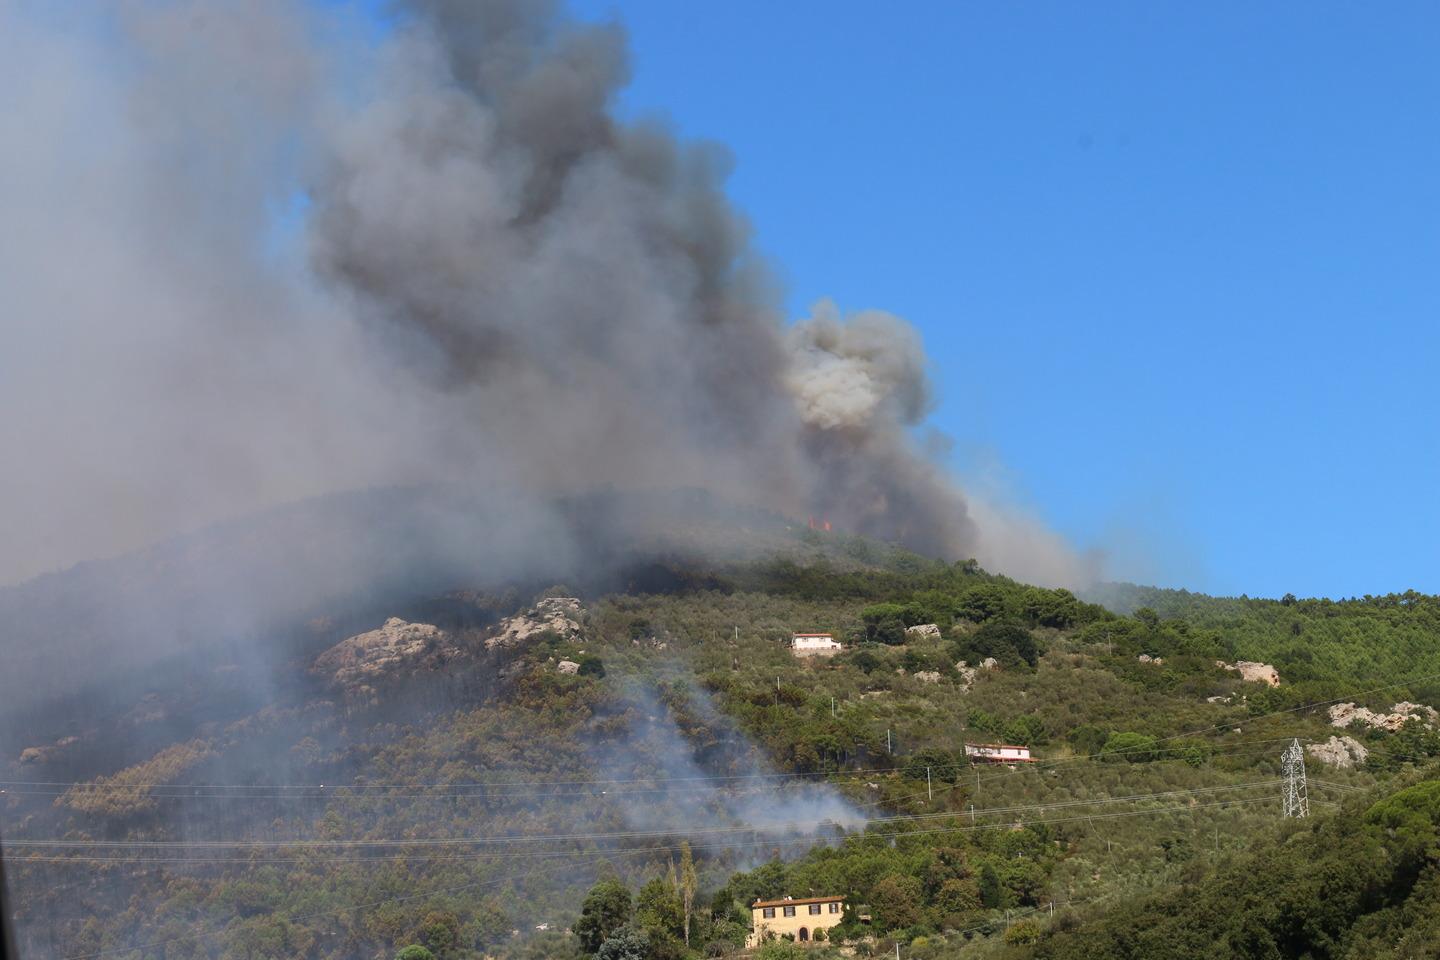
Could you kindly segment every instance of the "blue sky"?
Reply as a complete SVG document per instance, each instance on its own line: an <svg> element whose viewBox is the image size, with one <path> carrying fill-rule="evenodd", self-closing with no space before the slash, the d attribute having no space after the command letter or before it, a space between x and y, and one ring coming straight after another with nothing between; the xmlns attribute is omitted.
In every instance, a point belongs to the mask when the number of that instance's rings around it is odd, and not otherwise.
<svg viewBox="0 0 1440 960"><path fill-rule="evenodd" d="M799 0L700 4L653 0L569 0L580 19L620 19L631 36L635 77L620 106L627 116L663 114L685 136L723 142L737 160L730 192L753 221L759 246L777 266L792 317L827 295L848 311L876 306L901 314L924 332L940 397L931 422L955 440L949 465L970 483L1000 490L1082 548L1105 550L1113 576L1221 593L1349 596L1414 588L1440 593L1440 321L1440 68L1440 7L1433 4L907 1L882 15L875 3Z"/></svg>
<svg viewBox="0 0 1440 960"><path fill-rule="evenodd" d="M759 245L778 263L793 314L825 295L849 309L880 307L899 313L924 331L941 397L933 421L956 440L952 465L964 475L1003 475L1013 496L1082 547L1107 548L1117 575L1216 592L1345 596L1410 588L1440 591L1440 384L1440 121L1440 8L1432 4L909 2L882 16L876 4L824 2L681 4L660 0L575 0L570 7L584 19L618 17L632 34L635 74L624 112L666 114L683 134L725 142L737 158L731 192L753 220Z"/></svg>

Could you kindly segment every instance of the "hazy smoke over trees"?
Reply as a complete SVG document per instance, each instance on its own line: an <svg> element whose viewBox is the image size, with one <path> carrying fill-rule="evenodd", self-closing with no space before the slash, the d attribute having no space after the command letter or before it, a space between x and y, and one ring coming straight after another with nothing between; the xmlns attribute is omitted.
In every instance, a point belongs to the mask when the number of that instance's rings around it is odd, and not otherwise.
<svg viewBox="0 0 1440 960"><path fill-rule="evenodd" d="M28 465L1 478L0 583L289 498L391 482L462 483L541 496L590 488L704 486L729 498L891 539L952 560L971 556L1015 574L1053 582L1080 579L1081 567L1055 538L1025 521L970 506L909 436L932 402L919 335L901 319L875 310L846 317L828 303L788 328L744 222L722 192L729 159L716 145L681 143L659 123L621 123L610 108L629 71L622 29L568 22L551 2L419 0L402 6L380 42L295 0L136 2L119 7L113 24L81 26L42 6L0 2L0 70L20 100L0 121L0 199L8 213L0 241L10 348L0 360L0 440Z"/></svg>

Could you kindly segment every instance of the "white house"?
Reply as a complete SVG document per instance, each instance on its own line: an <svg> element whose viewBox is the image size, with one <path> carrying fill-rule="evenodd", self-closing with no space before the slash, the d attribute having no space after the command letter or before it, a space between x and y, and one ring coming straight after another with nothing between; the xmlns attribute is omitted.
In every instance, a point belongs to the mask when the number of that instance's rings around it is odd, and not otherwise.
<svg viewBox="0 0 1440 960"><path fill-rule="evenodd" d="M965 743L965 754L972 763L1026 763L1034 761L1027 746L995 744L975 744Z"/></svg>
<svg viewBox="0 0 1440 960"><path fill-rule="evenodd" d="M826 656L835 654L843 649L843 645L834 639L833 635L826 633L794 633L792 637L792 652L796 657L813 656Z"/></svg>

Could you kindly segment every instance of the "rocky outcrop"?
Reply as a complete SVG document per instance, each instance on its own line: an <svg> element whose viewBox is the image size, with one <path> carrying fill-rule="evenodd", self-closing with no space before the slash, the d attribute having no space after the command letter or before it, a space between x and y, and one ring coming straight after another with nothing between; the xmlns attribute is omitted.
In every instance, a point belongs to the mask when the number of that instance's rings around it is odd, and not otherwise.
<svg viewBox="0 0 1440 960"><path fill-rule="evenodd" d="M1331 725L1343 729L1357 723L1373 728L1394 732L1402 729L1409 720L1417 719L1429 726L1434 726L1440 718L1436 710L1428 706L1403 701L1393 705L1391 713L1379 713L1353 703L1342 703L1331 706L1328 712Z"/></svg>
<svg viewBox="0 0 1440 960"><path fill-rule="evenodd" d="M1440 720L1440 713L1433 708L1426 705L1403 701L1393 705L1391 710L1395 713L1405 717L1418 717L1428 725L1433 726Z"/></svg>
<svg viewBox="0 0 1440 960"><path fill-rule="evenodd" d="M980 672L999 669L999 663L994 657L984 659L978 666L970 666L967 661L962 660L955 663L955 668L961 689L968 692Z"/></svg>
<svg viewBox="0 0 1440 960"><path fill-rule="evenodd" d="M565 675L577 675L581 665L578 662L566 659L562 659L558 663L556 668L558 673Z"/></svg>
<svg viewBox="0 0 1440 960"><path fill-rule="evenodd" d="M389 676L424 669L438 669L461 653L444 632L431 624L411 623L392 616L378 629L353 636L335 645L316 658L312 670L347 690L370 687L378 681Z"/></svg>
<svg viewBox="0 0 1440 960"><path fill-rule="evenodd" d="M906 628L905 633L907 641L916 640L940 639L942 635L939 625L931 623L912 626Z"/></svg>
<svg viewBox="0 0 1440 960"><path fill-rule="evenodd" d="M1369 754L1367 748L1349 736L1332 736L1325 743L1311 744L1305 748L1308 754L1321 762L1339 768L1348 769L1364 762Z"/></svg>
<svg viewBox="0 0 1440 960"><path fill-rule="evenodd" d="M1261 682L1273 686L1279 686L1282 680L1276 668L1271 665L1257 662L1245 661L1237 661L1233 663L1217 660L1216 665L1227 670L1239 672L1243 680L1250 682Z"/></svg>
<svg viewBox="0 0 1440 960"><path fill-rule="evenodd" d="M1159 665L1165 664L1164 658L1158 656L1154 657L1142 653L1137 657L1137 661L1141 663Z"/></svg>
<svg viewBox="0 0 1440 960"><path fill-rule="evenodd" d="M938 671L918 671L912 675L914 679L926 683L939 683L942 674Z"/></svg>
<svg viewBox="0 0 1440 960"><path fill-rule="evenodd" d="M564 639L572 639L583 631L578 619L584 611L578 598L546 598L539 601L529 610L504 620L497 626L495 634L485 640L487 649L511 649L523 647L545 632L552 632Z"/></svg>

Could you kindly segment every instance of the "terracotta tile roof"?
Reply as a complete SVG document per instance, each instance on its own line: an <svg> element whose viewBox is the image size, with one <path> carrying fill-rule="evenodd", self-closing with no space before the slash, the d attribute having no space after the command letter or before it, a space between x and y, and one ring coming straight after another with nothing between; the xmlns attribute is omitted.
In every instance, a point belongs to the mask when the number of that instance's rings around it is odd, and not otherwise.
<svg viewBox="0 0 1440 960"><path fill-rule="evenodd" d="M820 897L770 900L757 900L752 905L752 909L757 908L802 905L843 901L845 896L825 896Z"/></svg>

